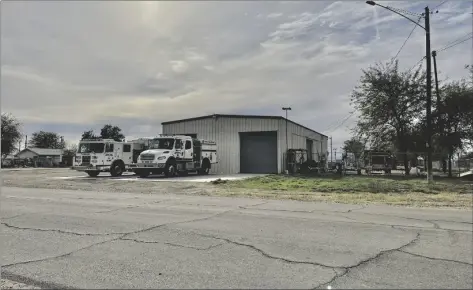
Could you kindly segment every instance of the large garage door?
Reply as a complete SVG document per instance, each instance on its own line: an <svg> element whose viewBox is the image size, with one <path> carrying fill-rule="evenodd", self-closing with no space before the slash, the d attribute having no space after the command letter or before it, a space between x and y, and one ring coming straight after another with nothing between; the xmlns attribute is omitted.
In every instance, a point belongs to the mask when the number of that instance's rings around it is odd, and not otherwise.
<svg viewBox="0 0 473 290"><path fill-rule="evenodd" d="M240 173L278 173L277 136L277 131L272 132L250 132L240 133Z"/></svg>

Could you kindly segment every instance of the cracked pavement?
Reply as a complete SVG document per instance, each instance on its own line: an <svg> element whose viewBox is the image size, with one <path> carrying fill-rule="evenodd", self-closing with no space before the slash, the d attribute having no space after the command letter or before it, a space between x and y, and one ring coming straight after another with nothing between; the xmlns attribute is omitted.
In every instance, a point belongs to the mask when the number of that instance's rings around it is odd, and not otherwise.
<svg viewBox="0 0 473 290"><path fill-rule="evenodd" d="M472 210L406 208L371 205L367 206L320 203L164 194L140 194L3 187L1 208L2 250L2 278L43 288L276 288L296 289L379 288L472 288L473 278L472 226Z"/></svg>

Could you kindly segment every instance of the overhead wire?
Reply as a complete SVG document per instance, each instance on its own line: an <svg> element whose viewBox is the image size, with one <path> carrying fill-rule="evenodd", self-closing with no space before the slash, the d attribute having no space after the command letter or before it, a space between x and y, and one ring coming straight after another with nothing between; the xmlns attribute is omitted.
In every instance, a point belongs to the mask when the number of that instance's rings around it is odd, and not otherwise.
<svg viewBox="0 0 473 290"><path fill-rule="evenodd" d="M441 52L453 47L462 43L468 41L468 40L473 38L473 32L471 32L458 39L447 44L447 45L440 49L436 50L437 52ZM465 37L467 37L466 39L462 39Z"/></svg>
<svg viewBox="0 0 473 290"><path fill-rule="evenodd" d="M419 66L419 64L421 64L426 57L424 55L415 65L408 70L409 72L413 70L415 68Z"/></svg>
<svg viewBox="0 0 473 290"><path fill-rule="evenodd" d="M439 7L449 1L447 0L445 0L439 4L432 9L433 10L437 9Z"/></svg>
<svg viewBox="0 0 473 290"><path fill-rule="evenodd" d="M344 118L342 120L335 128L331 129L330 128L324 131L325 132L326 132L330 133L334 131L344 124L355 112L356 111L354 111L350 113Z"/></svg>
<svg viewBox="0 0 473 290"><path fill-rule="evenodd" d="M410 38L417 27L419 25L414 25L414 26L410 33L398 51L394 57L392 58L391 63L391 64L395 61L402 50L406 44L407 42ZM422 17L423 16L419 16L417 23L419 23Z"/></svg>

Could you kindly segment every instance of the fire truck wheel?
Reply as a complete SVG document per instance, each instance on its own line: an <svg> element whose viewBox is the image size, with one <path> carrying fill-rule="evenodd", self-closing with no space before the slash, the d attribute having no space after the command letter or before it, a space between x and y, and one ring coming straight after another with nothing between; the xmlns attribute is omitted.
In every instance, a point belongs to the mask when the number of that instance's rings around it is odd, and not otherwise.
<svg viewBox="0 0 473 290"><path fill-rule="evenodd" d="M123 162L119 161L117 161L112 164L110 171L111 176L114 177L121 176L125 170Z"/></svg>
<svg viewBox="0 0 473 290"><path fill-rule="evenodd" d="M170 160L172 161L167 162L165 168L164 173L166 177L172 177L176 175L176 162L174 160Z"/></svg>
<svg viewBox="0 0 473 290"><path fill-rule="evenodd" d="M99 173L98 171L87 171L87 173L89 176L90 177L96 177L100 174Z"/></svg>

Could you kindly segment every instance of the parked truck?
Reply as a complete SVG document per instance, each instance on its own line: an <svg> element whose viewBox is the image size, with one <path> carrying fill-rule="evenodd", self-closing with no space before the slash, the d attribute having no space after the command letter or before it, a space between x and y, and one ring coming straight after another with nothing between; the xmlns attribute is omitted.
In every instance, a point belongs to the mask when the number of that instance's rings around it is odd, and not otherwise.
<svg viewBox="0 0 473 290"><path fill-rule="evenodd" d="M379 151L365 150L363 154L365 173L369 174L380 171L390 175L393 167L393 155L389 152L383 151Z"/></svg>
<svg viewBox="0 0 473 290"><path fill-rule="evenodd" d="M86 172L91 177L96 177L102 172L110 172L110 176L121 176L126 171L131 171L131 167L137 160L140 153L148 148L150 139L142 138L137 140L127 141L116 141L112 139L87 139L79 141L78 149L76 153L73 168L74 170Z"/></svg>
<svg viewBox="0 0 473 290"><path fill-rule="evenodd" d="M163 174L168 177L172 177L178 175L184 175L190 172L196 172L203 175L209 174L212 164L217 164L217 144L213 141L203 140L181 135L159 135L161 136L150 140L149 149L141 153L138 158L137 162L131 170L144 179L151 174Z"/></svg>

